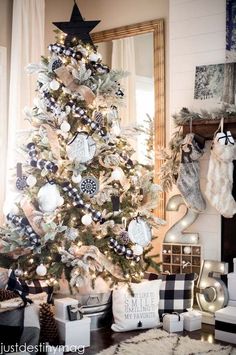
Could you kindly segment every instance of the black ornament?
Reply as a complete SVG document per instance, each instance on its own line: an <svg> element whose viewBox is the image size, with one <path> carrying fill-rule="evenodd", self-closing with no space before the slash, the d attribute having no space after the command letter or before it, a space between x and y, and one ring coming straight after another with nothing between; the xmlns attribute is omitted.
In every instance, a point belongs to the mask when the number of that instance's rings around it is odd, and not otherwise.
<svg viewBox="0 0 236 355"><path fill-rule="evenodd" d="M120 209L120 201L119 196L112 196L111 198L113 211L116 212L114 211L119 211Z"/></svg>
<svg viewBox="0 0 236 355"><path fill-rule="evenodd" d="M86 177L81 180L80 187L81 192L82 192L90 196L94 196L98 191L99 189L99 185L97 179L93 177L89 176L87 177Z"/></svg>
<svg viewBox="0 0 236 355"><path fill-rule="evenodd" d="M54 22L52 23L62 31L67 34L66 40L65 43L68 47L70 46L74 37L84 42L85 43L89 43L93 45L93 43L89 33L91 32L91 30L101 21L95 20L97 21L85 21L82 17L78 7L76 3L75 2L71 16L70 21L66 22Z"/></svg>

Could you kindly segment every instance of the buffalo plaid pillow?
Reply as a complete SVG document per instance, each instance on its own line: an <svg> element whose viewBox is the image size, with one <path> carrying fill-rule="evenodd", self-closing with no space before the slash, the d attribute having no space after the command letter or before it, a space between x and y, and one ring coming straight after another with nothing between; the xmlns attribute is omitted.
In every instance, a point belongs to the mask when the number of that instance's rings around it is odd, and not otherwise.
<svg viewBox="0 0 236 355"><path fill-rule="evenodd" d="M194 285L195 273L183 274L158 275L150 273L146 273L145 278L149 280L158 279L162 279L162 284L160 290L160 294L159 313L161 317L163 313L169 313L176 312L181 313L186 311L193 306L194 292Z"/></svg>

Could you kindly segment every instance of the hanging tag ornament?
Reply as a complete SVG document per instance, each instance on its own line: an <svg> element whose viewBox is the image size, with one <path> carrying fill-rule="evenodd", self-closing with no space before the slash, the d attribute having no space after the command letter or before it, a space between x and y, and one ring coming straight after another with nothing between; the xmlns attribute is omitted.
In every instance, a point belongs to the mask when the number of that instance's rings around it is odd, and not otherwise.
<svg viewBox="0 0 236 355"><path fill-rule="evenodd" d="M85 163L89 161L94 157L96 150L96 144L92 137L91 137L84 133L78 133L68 144L67 149L66 147L68 158L71 160L80 163Z"/></svg>
<svg viewBox="0 0 236 355"><path fill-rule="evenodd" d="M17 176L16 185L17 189L22 191L23 190L27 187L27 176L23 175L22 174L22 165L21 163L17 163Z"/></svg>
<svg viewBox="0 0 236 355"><path fill-rule="evenodd" d="M143 247L145 247L151 242L152 236L150 227L148 223L143 219L139 217L137 217L130 222L128 228L129 237L131 241L135 244L137 244Z"/></svg>

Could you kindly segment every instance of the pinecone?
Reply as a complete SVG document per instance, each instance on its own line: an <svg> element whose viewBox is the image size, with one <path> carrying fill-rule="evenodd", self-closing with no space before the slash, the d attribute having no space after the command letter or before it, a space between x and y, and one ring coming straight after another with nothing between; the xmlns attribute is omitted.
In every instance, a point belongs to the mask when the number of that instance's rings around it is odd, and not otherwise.
<svg viewBox="0 0 236 355"><path fill-rule="evenodd" d="M4 301L18 297L20 296L16 293L12 291L3 289L0 289L0 302Z"/></svg>
<svg viewBox="0 0 236 355"><path fill-rule="evenodd" d="M59 338L57 325L54 316L53 312L50 305L46 303L44 303L40 305L39 315L40 319L40 340L43 344L47 342L51 345L58 345L59 341Z"/></svg>

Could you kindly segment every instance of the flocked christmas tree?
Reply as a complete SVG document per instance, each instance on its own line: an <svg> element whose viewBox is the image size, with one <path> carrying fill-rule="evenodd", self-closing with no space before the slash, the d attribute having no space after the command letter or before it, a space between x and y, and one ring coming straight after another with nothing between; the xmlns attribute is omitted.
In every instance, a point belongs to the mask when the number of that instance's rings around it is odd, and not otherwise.
<svg viewBox="0 0 236 355"><path fill-rule="evenodd" d="M73 287L82 285L86 278L94 279L99 275L106 280L132 282L138 282L142 279L144 271L150 266L158 269L159 265L150 257L152 233L152 227L157 228L163 221L152 213L158 204L159 187L153 182L153 169L143 165L132 159L133 150L127 139L120 134L120 120L118 109L125 98L119 83L123 73L112 70L102 63L101 55L97 52L88 33L99 21L84 21L75 3L70 22L55 23L62 32L57 34L57 42L49 47L50 57L42 57L39 65L29 65L30 73L38 73L37 86L37 95L32 109L25 112L32 125L32 130L28 141L23 146L25 160L17 164L16 189L21 192L20 200L14 203L6 218L7 226L1 229L1 242L3 254L14 256L13 266L21 276L31 279L42 277L55 283L64 272Z"/></svg>

